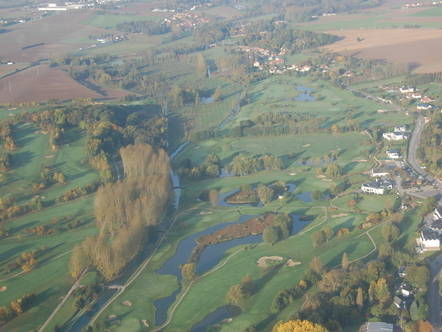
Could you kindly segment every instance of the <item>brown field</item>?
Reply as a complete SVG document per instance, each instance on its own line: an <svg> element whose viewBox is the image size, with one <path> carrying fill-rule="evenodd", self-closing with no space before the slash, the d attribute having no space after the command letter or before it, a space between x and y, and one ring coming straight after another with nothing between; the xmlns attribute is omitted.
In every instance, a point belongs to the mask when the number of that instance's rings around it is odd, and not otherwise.
<svg viewBox="0 0 442 332"><path fill-rule="evenodd" d="M0 47L0 58L17 62L32 62L40 59L53 58L59 57L76 50L87 45L86 43L64 42L68 39L74 40L81 37L97 34L104 32L105 30L81 24L92 12L88 11L79 11L77 12L61 13L38 20L21 24L14 25L9 28L11 31L0 35L0 45L7 45L7 47ZM22 47L43 43L44 45L23 50Z"/></svg>
<svg viewBox="0 0 442 332"><path fill-rule="evenodd" d="M421 73L442 71L442 59L440 55L442 51L442 30L438 29L384 29L380 30L376 29L361 29L357 30L350 30L328 31L330 33L343 37L343 39L324 48L330 51L350 55L354 55L362 58L379 59L385 59L390 62L406 64L412 64L418 69L414 70ZM357 38L362 38L362 41L358 41Z"/></svg>
<svg viewBox="0 0 442 332"><path fill-rule="evenodd" d="M51 99L66 100L78 98L102 98L101 95L87 88L73 80L67 73L55 68L51 68L45 65L40 65L15 74L4 79L0 80L0 104L10 104L24 102L39 102Z"/></svg>

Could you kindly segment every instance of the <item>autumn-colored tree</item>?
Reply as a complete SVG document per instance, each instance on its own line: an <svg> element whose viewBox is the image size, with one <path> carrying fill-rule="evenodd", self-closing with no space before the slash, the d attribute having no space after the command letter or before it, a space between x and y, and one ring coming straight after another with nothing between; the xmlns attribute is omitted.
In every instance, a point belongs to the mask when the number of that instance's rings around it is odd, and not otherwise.
<svg viewBox="0 0 442 332"><path fill-rule="evenodd" d="M356 304L360 310L361 309L362 309L364 305L364 292L362 288L360 286L357 290L356 300Z"/></svg>
<svg viewBox="0 0 442 332"><path fill-rule="evenodd" d="M187 282L189 282L195 279L197 275L196 274L195 269L196 271L196 264L194 263L185 263L181 268L181 272L183 279Z"/></svg>
<svg viewBox="0 0 442 332"><path fill-rule="evenodd" d="M271 202L273 198L274 194L274 190L271 188L265 185L262 184L258 186L257 191L258 196L261 202L265 205Z"/></svg>
<svg viewBox="0 0 442 332"><path fill-rule="evenodd" d="M341 265L341 266L344 270L348 270L349 264L349 260L348 256L346 252L344 252L342 256Z"/></svg>
<svg viewBox="0 0 442 332"><path fill-rule="evenodd" d="M214 189L213 189L209 191L209 200L212 206L217 206L218 204L218 190Z"/></svg>
<svg viewBox="0 0 442 332"><path fill-rule="evenodd" d="M275 325L272 331L273 332L328 332L328 330L324 327L318 324L316 324L306 320L289 320L291 321L284 322L280 322Z"/></svg>
<svg viewBox="0 0 442 332"><path fill-rule="evenodd" d="M323 264L319 258L315 256L310 263L309 267L310 269L311 270L319 275L320 275L325 272L325 268Z"/></svg>
<svg viewBox="0 0 442 332"><path fill-rule="evenodd" d="M69 269L71 276L75 279L77 279L81 273L89 264L89 260L85 251L82 245L80 244L81 245L76 245L73 249L72 255L71 255L69 263Z"/></svg>

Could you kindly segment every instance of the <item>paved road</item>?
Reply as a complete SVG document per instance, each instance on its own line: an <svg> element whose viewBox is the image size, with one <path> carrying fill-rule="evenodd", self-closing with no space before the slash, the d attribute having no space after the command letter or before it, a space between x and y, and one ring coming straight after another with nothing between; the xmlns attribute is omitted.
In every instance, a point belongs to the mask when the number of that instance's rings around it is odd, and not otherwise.
<svg viewBox="0 0 442 332"><path fill-rule="evenodd" d="M425 123L423 116L420 113L416 121L414 130L410 139L409 144L408 155L407 160L411 167L419 174L426 177L428 176L431 178L425 170L421 168L417 159L417 150L419 146L421 136Z"/></svg>
<svg viewBox="0 0 442 332"><path fill-rule="evenodd" d="M433 332L440 332L441 330L440 326L442 322L441 317L441 299L439 291L439 278L442 268L442 254L430 261L430 272L431 272L429 289L427 295L427 300L429 307L429 320L433 327ZM425 170L421 168L417 159L417 152L425 122L424 118L420 113L417 119L415 125L409 144L408 156L407 160L410 166L419 174L425 177L433 184L437 187L437 190L431 189L428 192L432 191L432 193L440 194L442 191L442 185L441 181L428 174ZM442 198L438 203L442 206Z"/></svg>
<svg viewBox="0 0 442 332"><path fill-rule="evenodd" d="M441 271L442 267L442 255L440 255L434 259L430 262L430 266L431 276L428 294L427 295L427 299L429 306L429 320L433 327L433 332L441 332L441 310L439 288L439 275Z"/></svg>

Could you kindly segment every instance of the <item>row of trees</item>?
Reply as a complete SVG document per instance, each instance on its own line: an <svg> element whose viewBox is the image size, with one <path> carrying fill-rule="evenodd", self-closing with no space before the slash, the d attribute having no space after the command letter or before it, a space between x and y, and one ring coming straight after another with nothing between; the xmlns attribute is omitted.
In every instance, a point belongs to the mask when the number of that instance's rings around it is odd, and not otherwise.
<svg viewBox="0 0 442 332"><path fill-rule="evenodd" d="M284 164L282 160L278 157L271 154L267 154L260 156L252 156L245 154L238 154L227 167L229 172L235 175L239 176L250 175L258 172L262 170L280 170L284 168Z"/></svg>
<svg viewBox="0 0 442 332"><path fill-rule="evenodd" d="M70 269L72 277L77 277L85 267L91 265L97 268L107 280L114 279L134 256L138 253L142 246L149 238L149 233L153 226L158 225L165 210L170 197L170 178L169 171L170 167L167 153L163 150L155 150L149 145L141 144L127 146L119 151L123 162L126 178L120 182L105 184L98 189L95 201L95 213L99 234L95 237L89 237L81 244L75 247L70 263Z"/></svg>
<svg viewBox="0 0 442 332"><path fill-rule="evenodd" d="M16 317L22 314L28 310L35 304L36 295L31 293L12 301L8 306L0 306L0 325L2 325Z"/></svg>

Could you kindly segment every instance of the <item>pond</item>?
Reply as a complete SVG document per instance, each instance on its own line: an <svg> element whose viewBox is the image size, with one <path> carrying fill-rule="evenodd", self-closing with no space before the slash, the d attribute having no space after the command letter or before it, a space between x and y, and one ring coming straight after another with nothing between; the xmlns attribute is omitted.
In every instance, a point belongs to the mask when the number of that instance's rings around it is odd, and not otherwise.
<svg viewBox="0 0 442 332"><path fill-rule="evenodd" d="M302 101L311 102L316 100L316 98L312 95L313 89L304 87L305 86L299 85L301 86L297 86L296 89L299 93L297 96L292 99L295 101Z"/></svg>

